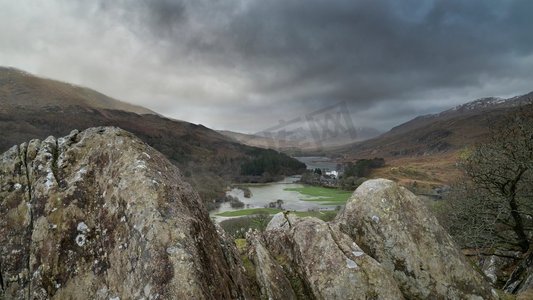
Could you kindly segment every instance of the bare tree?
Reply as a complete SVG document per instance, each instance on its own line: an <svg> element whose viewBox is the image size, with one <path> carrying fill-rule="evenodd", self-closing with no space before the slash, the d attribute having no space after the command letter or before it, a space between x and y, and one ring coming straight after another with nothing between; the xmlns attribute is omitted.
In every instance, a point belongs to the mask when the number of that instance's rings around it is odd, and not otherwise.
<svg viewBox="0 0 533 300"><path fill-rule="evenodd" d="M469 191L471 199L466 204L474 204L472 213L478 216L470 215L488 232L492 232L495 237L500 238L518 246L524 252L528 251L530 244L530 230L533 208L533 201L531 192L533 183L533 110L530 106L501 123L491 125L490 140L486 143L478 145L469 151L462 160L461 164L472 184Z"/></svg>

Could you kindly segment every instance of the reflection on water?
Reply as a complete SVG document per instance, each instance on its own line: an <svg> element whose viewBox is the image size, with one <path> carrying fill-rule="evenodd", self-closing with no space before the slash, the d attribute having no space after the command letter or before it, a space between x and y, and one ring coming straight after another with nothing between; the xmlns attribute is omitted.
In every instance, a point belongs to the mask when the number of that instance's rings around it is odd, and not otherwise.
<svg viewBox="0 0 533 300"><path fill-rule="evenodd" d="M242 208L232 208L229 202L223 203L221 204L220 208L210 212L210 215L218 222L232 217L226 217L216 216L216 214L227 211L234 211L247 208L263 208L271 202L277 201L279 199L283 200L282 208L287 210L306 211L312 209L333 209L337 206L327 205L322 205L316 202L304 201L304 199L313 198L295 191L286 191L285 188L299 188L305 186L294 182L299 180L301 176L290 176L279 182L263 184L248 184L244 186L249 188L252 194L251 198L245 198L242 190L235 188L227 192L228 195L238 197L246 206Z"/></svg>

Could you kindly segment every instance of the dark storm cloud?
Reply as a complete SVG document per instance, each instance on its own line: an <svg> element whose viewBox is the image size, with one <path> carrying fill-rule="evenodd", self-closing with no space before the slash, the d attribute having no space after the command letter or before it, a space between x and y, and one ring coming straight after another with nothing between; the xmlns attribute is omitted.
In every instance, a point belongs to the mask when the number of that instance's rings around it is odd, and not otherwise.
<svg viewBox="0 0 533 300"><path fill-rule="evenodd" d="M181 1L166 0L148 1L150 0L132 1L120 1L102 1L98 2L97 12L109 14L113 17L118 19L123 22L127 22L137 30L145 28L149 29L148 33L154 37L165 38L172 34L174 29L180 24L185 17L186 7ZM83 10L86 7L82 6Z"/></svg>
<svg viewBox="0 0 533 300"><path fill-rule="evenodd" d="M304 93L301 100L316 98L343 99L361 103L386 98L403 98L424 89L441 88L458 88L480 84L484 75L513 76L522 63L517 57L531 55L533 47L530 33L533 5L531 1L385 1L281 1L244 1L226 5L213 1L185 5L176 1L172 7L167 1L152 1L142 4L140 13L146 14L151 35L144 38L159 38L161 32L175 32L165 37L174 47L193 46L192 50L205 61L226 68L237 68L257 79L253 84L252 91L266 95L291 95L293 91L303 87L314 92L310 95ZM203 25L200 32L188 27L189 23L176 23L176 19L181 20L186 6ZM181 31L193 30L194 36L182 36ZM169 59L180 60L170 54ZM177 26L183 26L182 30L175 30ZM213 37L202 41L206 35Z"/></svg>
<svg viewBox="0 0 533 300"><path fill-rule="evenodd" d="M273 0L267 1L251 0L229 1L204 0L186 1L159 0L131 1L122 0L69 4L70 11L90 25L103 20L105 28L121 28L131 34L131 41L137 48L127 51L130 55L123 58L120 52L109 49L120 62L135 64L137 73L113 71L126 81L141 82L147 78L149 83L137 88L137 93L113 88L114 96L133 100L170 115L216 127L254 131L271 125L272 120L285 119L335 103L346 101L355 120L361 126L374 126L384 129L422 113L435 112L476 97L495 95L507 96L533 90L533 40L532 35L533 1L450 0L444 1L381 1ZM150 96L150 101L140 99ZM85 30L94 31L89 25Z"/></svg>

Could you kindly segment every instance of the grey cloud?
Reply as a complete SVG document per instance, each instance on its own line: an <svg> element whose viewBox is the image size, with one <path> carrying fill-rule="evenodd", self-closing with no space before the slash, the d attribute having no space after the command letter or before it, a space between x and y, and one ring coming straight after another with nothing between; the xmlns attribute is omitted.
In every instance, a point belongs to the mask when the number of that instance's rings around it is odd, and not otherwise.
<svg viewBox="0 0 533 300"><path fill-rule="evenodd" d="M354 119L383 130L417 115L450 107L463 101L481 96L519 94L532 90L533 74L533 40L530 33L533 17L533 2L526 0L503 1L491 0L374 1L278 0L265 1L255 0L228 1L216 0L174 1L170 0L138 1L102 1L96 2L79 1L59 10L61 14L75 16L79 21L80 31L93 39L101 33L111 37L126 33L133 46L120 53L105 43L106 50L85 59L92 60L115 58L122 71L98 61L94 70L117 76L122 85L114 86L100 82L97 76L89 76L82 81L97 89L102 86L114 96L141 104L175 117L202 123L214 127L253 132L269 126L276 120L344 101L348 103ZM44 40L52 50L64 46L55 39ZM70 63L54 74L69 74ZM50 18L49 23L62 25L62 18ZM98 40L78 41L78 43L96 44ZM48 66L38 70L44 73L52 67ZM128 83L135 87L135 94L128 87ZM89 60L80 65L92 65Z"/></svg>

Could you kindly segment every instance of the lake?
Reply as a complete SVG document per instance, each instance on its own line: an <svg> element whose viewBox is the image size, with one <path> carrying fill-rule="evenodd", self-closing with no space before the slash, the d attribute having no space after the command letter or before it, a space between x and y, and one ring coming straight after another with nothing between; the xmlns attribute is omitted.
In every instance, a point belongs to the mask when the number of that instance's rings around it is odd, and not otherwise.
<svg viewBox="0 0 533 300"><path fill-rule="evenodd" d="M232 208L228 202L224 203L217 209L210 212L210 216L217 222L234 217L235 216L220 216L221 213L245 210L251 214L253 211L248 209L256 209L263 208L270 203L279 199L283 200L283 209L288 210L302 211L315 210L333 210L339 205L343 205L351 194L351 192L342 191L338 190L319 187L313 187L297 183L301 176L290 176L279 182L263 184L252 184L240 185L248 187L253 195L249 198L245 198L242 190L235 188L228 191L227 194L236 197L246 205L242 208Z"/></svg>

